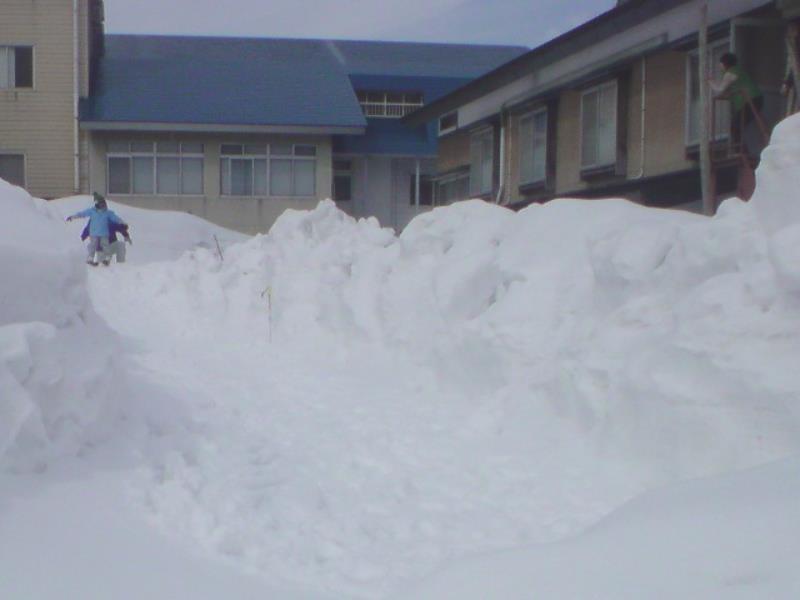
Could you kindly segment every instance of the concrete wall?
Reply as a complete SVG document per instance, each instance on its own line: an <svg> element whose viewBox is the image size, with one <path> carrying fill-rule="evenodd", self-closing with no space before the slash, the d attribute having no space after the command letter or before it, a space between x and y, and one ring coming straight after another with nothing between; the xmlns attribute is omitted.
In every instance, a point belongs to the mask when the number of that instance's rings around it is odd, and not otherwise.
<svg viewBox="0 0 800 600"><path fill-rule="evenodd" d="M0 5L0 45L32 45L34 49L34 89L0 90L0 152L24 154L26 159L26 187L33 195L48 198L70 195L76 191L74 186L73 51L73 25L72 2L65 0L1 0ZM79 2L81 24L87 19L87 0ZM81 49L86 47L85 38L81 38ZM82 80L81 89L86 90L86 81Z"/></svg>
<svg viewBox="0 0 800 600"><path fill-rule="evenodd" d="M348 203L341 203L341 208L356 218L376 217L382 227L389 227L399 232L419 213L428 211L431 207L421 206L418 211L416 206L411 204L410 199L411 186L410 182L416 171L416 161L412 158L373 155L367 156L348 157L353 163L353 199ZM420 159L420 175L433 175L436 171L436 159Z"/></svg>
<svg viewBox="0 0 800 600"><path fill-rule="evenodd" d="M204 196L170 196L108 195L112 200L138 207L182 211L194 214L225 227L252 234L267 231L281 213L288 208L307 209L315 207L320 200L330 198L332 184L331 141L329 136L264 136L223 134L158 134L133 132L129 133L119 132L109 133L93 132L91 136L90 191L107 192L107 170L106 149L109 141L174 141L203 143L205 147L204 172ZM312 197L228 197L220 195L220 146L227 143L293 143L312 144L317 147L316 184L316 195Z"/></svg>

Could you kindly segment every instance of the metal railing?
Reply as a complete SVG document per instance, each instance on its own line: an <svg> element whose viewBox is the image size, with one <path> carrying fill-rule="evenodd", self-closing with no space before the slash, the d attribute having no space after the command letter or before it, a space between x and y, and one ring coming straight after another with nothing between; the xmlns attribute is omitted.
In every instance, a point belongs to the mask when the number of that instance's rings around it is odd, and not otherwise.
<svg viewBox="0 0 800 600"><path fill-rule="evenodd" d="M400 118L409 114L422 107L423 103L391 102L360 102L362 108L366 117L383 118Z"/></svg>

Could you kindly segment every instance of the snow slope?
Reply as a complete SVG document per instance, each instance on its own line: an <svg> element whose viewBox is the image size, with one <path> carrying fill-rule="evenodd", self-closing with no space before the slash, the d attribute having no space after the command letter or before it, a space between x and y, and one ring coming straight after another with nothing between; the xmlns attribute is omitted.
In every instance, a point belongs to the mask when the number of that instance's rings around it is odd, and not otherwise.
<svg viewBox="0 0 800 600"><path fill-rule="evenodd" d="M800 597L800 575L797 570L797 557L800 552L800 460L794 458L750 471L710 479L678 484L646 494L629 503L579 537L554 544L464 560L450 570L396 596L418 600L456 598L460 600L552 598L561 600L610 599L618 600L663 599L731 600L748 599L791 599Z"/></svg>
<svg viewBox="0 0 800 600"><path fill-rule="evenodd" d="M178 572L218 572L201 590L231 584L230 598L287 588L314 597L358 598L415 597L454 597L471 585L496 598L482 564L503 566L512 593L550 550L569 561L591 557L603 543L621 543L608 577L642 552L645 531L664 539L663 554L677 565L684 554L722 575L687 579L686 597L718 592L720 581L732 581L746 597L791 597L798 579L776 555L760 549L758 535L771 535L778 520L742 529L742 545L705 561L660 523L708 523L707 536L727 545L722 526L771 509L783 522L796 522L790 505L772 501L780 493L797 494L790 462L736 478L653 492L602 524L602 519L638 495L678 481L743 469L800 454L800 323L799 216L793 203L800 118L781 124L758 172L759 187L753 202L728 201L715 218L645 208L619 200L554 202L515 213L480 202L464 202L419 216L398 236L371 220L355 221L325 201L314 211L285 213L268 234L239 242L191 217L116 207L133 228L132 263L86 273L74 241L80 225L58 222L86 200L43 205L8 187L0 191L26 220L16 233L6 224L0 256L11 273L0 310L2 367L12 377L0 381L0 410L9 415L4 462L19 474L0 478L0 580L23 585L21 573L32 573L32 552L14 552L25 536L45 537L49 546L67 549L83 524L92 533L86 556L100 556L106 546L120 546L133 561L152 547ZM40 354L60 349L51 362L79 361L57 381L77 382L81 394L43 388L30 373L49 364ZM91 558L65 572L54 557L40 563L90 591ZM417 590L411 583L473 555L503 550L503 555L470 561ZM52 399L67 416L41 432L32 416ZM110 570L109 580L157 598L135 573ZM38 527L62 495L67 500L61 518L79 527ZM557 570L550 597L569 597L573 583L566 570ZM21 430L51 450L45 462L24 441ZM740 491L763 480L764 493L739 504ZM651 560L639 583L655 583L659 564ZM51 442L67 422L70 443ZM44 585L29 595L52 599L54 590ZM13 331L20 326L31 332L26 346ZM225 244L223 261L212 242L215 233ZM41 256L38 242L46 234L53 242ZM95 498L117 510L90 509ZM720 526L712 514L717 507L728 515ZM617 591L597 574L598 589ZM48 366L42 380L57 379ZM31 321L49 324L41 333Z"/></svg>

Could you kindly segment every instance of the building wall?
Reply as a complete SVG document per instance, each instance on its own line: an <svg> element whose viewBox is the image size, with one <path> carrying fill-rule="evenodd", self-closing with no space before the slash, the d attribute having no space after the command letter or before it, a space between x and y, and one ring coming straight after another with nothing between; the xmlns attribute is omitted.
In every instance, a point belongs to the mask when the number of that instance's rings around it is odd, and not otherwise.
<svg viewBox="0 0 800 600"><path fill-rule="evenodd" d="M70 195L76 191L74 186L73 49L73 25L72 2L61 0L1 0L0 5L0 45L32 45L34 49L34 89L0 90L0 152L25 154L26 162L26 181L28 189L33 195L48 198ZM86 20L87 0L79 2L81 22Z"/></svg>
<svg viewBox="0 0 800 600"><path fill-rule="evenodd" d="M109 141L175 141L203 143L205 147L204 168L204 196L168 196L108 195L111 200L137 207L188 212L225 227L251 234L266 232L285 209L310 209L315 207L320 200L330 198L332 186L331 141L330 136L264 136L225 134L175 134L131 133L117 132L111 133L93 132L91 136L90 191L107 192L107 170L106 149ZM220 146L227 143L293 143L314 144L317 148L316 183L316 195L312 197L227 197L220 194Z"/></svg>
<svg viewBox="0 0 800 600"><path fill-rule="evenodd" d="M580 178L580 93L576 91L566 91L559 99L559 107L557 125L557 141L556 152L557 156L556 193L562 193L585 188L586 184Z"/></svg>
<svg viewBox="0 0 800 600"><path fill-rule="evenodd" d="M646 58L645 120L644 155L642 157L642 59L633 62L628 72L629 80L627 96L626 138L627 156L625 175L611 176L590 180L584 179L581 174L581 89L564 90L559 96L556 120L556 164L554 189L534 191L531 196L520 192L520 138L519 121L523 115L541 105L533 104L525 110L520 110L510 115L506 141L508 187L504 196L508 204L532 198L582 192L603 187L629 179L652 177L696 168L696 163L686 158L685 136L686 118L686 53L669 50ZM620 95L625 87L619 87Z"/></svg>
<svg viewBox="0 0 800 600"><path fill-rule="evenodd" d="M411 158L372 155L368 156L349 157L353 165L352 193L354 198L348 203L341 203L340 208L355 218L375 217L382 227L389 227L399 232L418 214L431 210L428 206L417 207L411 203L411 179L416 174L416 160ZM420 175L433 175L436 171L436 159L420 159Z"/></svg>
<svg viewBox="0 0 800 600"><path fill-rule="evenodd" d="M460 167L462 167L470 165L470 130L462 129L450 134L439 138L438 143L438 150L437 169L440 174Z"/></svg>
<svg viewBox="0 0 800 600"><path fill-rule="evenodd" d="M687 56L684 52L669 51L646 58L645 137L644 176L648 177L695 168L698 164L687 159L685 142L686 124L686 88ZM641 84L642 78L641 61L634 66L632 71L629 132L630 131L629 147L628 176L633 177L639 174L641 166Z"/></svg>

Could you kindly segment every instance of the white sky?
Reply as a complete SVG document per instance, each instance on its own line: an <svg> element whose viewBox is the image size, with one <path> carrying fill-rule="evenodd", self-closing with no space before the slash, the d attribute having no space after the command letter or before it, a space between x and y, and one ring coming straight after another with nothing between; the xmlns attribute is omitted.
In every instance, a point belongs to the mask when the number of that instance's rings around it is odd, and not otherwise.
<svg viewBox="0 0 800 600"><path fill-rule="evenodd" d="M614 0L447 0L137 0L105 0L107 31L111 33L132 33L366 39L512 44L535 46L614 6Z"/></svg>

